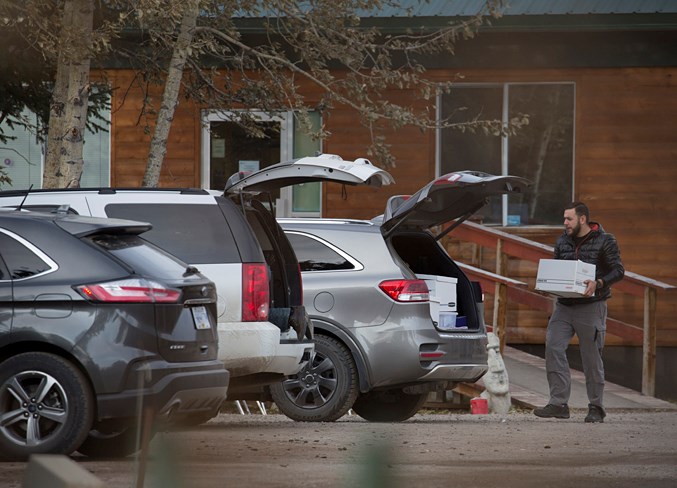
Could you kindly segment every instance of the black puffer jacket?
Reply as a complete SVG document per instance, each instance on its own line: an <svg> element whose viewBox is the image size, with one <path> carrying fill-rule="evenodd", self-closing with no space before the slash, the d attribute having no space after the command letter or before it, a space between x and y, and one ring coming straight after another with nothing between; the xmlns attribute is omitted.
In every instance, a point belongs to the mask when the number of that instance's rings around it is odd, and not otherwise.
<svg viewBox="0 0 677 488"><path fill-rule="evenodd" d="M605 232L600 224L590 221L591 230L577 246L575 241L565 233L559 238L555 246L554 259L577 260L596 265L596 279L603 279L603 288L597 289L593 297L575 298L558 298L559 303L568 305L608 299L611 295L610 286L623 278L625 270L621 260L619 248L615 236Z"/></svg>

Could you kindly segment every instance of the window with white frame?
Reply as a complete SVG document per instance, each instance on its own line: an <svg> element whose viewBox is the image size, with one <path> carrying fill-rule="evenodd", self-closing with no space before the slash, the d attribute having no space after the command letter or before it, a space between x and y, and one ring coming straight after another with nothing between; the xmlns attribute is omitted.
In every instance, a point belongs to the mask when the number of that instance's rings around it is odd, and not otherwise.
<svg viewBox="0 0 677 488"><path fill-rule="evenodd" d="M0 166L11 179L13 183L2 185L2 189L28 189L32 184L34 188L41 188L44 165L44 145L38 139L35 133L23 127L15 127L3 126L3 133L10 139L4 144L0 144ZM91 131L87 129L84 136L83 155L84 164L80 183L80 187L106 187L110 185L110 132L101 130L97 131ZM33 112L26 110L21 116L37 125L37 117ZM100 116L110 121L110 109L102 109Z"/></svg>
<svg viewBox="0 0 677 488"><path fill-rule="evenodd" d="M452 122L462 122L475 119L508 121L519 114L527 114L530 122L515 135L504 137L489 135L481 131L474 132L451 129L440 129L438 139L438 175L460 170L475 170L497 175L508 174L529 179L532 183L527 193L520 196L496 197L475 216L484 223L502 225L560 225L562 217L562 208L572 200L574 161L574 105L575 85L571 83L505 83L501 84L456 84L449 93L439 95L439 115L442 120L448 119Z"/></svg>

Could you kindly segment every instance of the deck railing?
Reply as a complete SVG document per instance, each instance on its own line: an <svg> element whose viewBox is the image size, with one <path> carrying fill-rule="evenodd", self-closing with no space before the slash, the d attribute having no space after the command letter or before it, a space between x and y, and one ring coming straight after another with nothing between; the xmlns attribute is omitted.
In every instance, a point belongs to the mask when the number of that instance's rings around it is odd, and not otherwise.
<svg viewBox="0 0 677 488"><path fill-rule="evenodd" d="M527 283L511 279L506 276L509 256L538 263L539 259L552 259L554 247L549 246L482 225L471 222L465 222L454 230L454 237L459 240L471 242L479 246L494 250L496 254L496 269L494 273L472 266L458 263L472 280L479 281L484 290L494 290L494 303L493 326L498 335L502 351L506 341L507 314L509 301L525 305L533 309L551 313L553 309L554 299L546 295L529 290ZM657 305L658 293L674 291L677 287L630 272L626 271L624 279L614 285L614 290L632 295L643 299L643 325L626 323L610 317L607 320L607 331L622 338L638 343L642 343L643 356L642 365L642 394L655 396Z"/></svg>

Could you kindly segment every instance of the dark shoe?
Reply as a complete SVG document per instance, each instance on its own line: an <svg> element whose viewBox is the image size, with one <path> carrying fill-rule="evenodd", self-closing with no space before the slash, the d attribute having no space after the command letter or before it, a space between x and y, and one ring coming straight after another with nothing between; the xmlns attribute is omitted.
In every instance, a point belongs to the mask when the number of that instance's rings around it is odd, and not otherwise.
<svg viewBox="0 0 677 488"><path fill-rule="evenodd" d="M589 404L589 410L588 414L585 418L585 423L603 423L605 418L606 414L603 408L595 405Z"/></svg>
<svg viewBox="0 0 677 488"><path fill-rule="evenodd" d="M544 407L540 408L536 408L533 412L536 416L544 418L551 418L568 419L570 416L569 409L567 405L558 406L558 405L549 404Z"/></svg>

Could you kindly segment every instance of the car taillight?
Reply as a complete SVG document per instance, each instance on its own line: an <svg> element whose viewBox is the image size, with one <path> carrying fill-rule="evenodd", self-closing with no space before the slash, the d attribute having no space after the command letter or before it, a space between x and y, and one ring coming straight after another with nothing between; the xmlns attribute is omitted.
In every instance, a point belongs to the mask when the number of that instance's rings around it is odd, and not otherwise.
<svg viewBox="0 0 677 488"><path fill-rule="evenodd" d="M265 264L255 263L244 263L242 267L242 321L267 321L269 312L269 302L270 300L267 268Z"/></svg>
<svg viewBox="0 0 677 488"><path fill-rule="evenodd" d="M379 288L394 300L401 302L416 302L429 301L429 290L424 280L388 280L380 283Z"/></svg>
<svg viewBox="0 0 677 488"><path fill-rule="evenodd" d="M176 289L168 288L160 283L151 280L135 278L102 283L83 285L75 287L78 292L90 301L113 303L176 303L179 299L181 295L181 291Z"/></svg>

